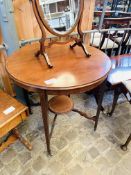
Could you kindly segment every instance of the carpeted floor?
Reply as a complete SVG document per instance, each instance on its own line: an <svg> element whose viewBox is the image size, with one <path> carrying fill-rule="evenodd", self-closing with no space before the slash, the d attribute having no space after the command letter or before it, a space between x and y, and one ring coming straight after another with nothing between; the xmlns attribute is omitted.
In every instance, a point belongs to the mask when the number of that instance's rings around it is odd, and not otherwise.
<svg viewBox="0 0 131 175"><path fill-rule="evenodd" d="M59 115L56 124L52 137L51 142L51 147L53 156L49 157L46 152L46 148L44 136L43 125L41 114L40 107L33 107L33 113L19 128L22 134L28 138L31 142L33 146L33 150L29 151L18 141L13 144L6 150L0 154L0 175L59 175L131 175L131 143L129 146L128 151L124 152L120 149L120 144L124 143L131 130L131 107L127 102L123 102L123 97L121 97L119 101L120 104L117 107L114 114L111 118L101 113L97 131L95 133L93 130L93 122L86 119L80 116L79 114L72 112L63 115ZM91 116L95 115L96 109L96 104L93 96L85 94L79 95L73 95L71 96L73 99L76 107L86 112ZM112 93L108 92L105 96L103 103L107 111L112 101ZM53 114L49 112L49 119L50 125L53 118Z"/></svg>

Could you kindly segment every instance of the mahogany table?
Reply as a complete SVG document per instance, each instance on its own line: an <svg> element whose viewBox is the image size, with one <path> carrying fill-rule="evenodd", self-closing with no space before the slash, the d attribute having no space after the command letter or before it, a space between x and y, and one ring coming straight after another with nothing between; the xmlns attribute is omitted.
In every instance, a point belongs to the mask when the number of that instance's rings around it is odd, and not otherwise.
<svg viewBox="0 0 131 175"><path fill-rule="evenodd" d="M19 86L29 91L38 92L40 96L41 107L44 126L45 135L48 153L51 154L50 146L50 142L48 120L48 94L59 95L63 94L66 95L85 92L93 89L100 85L106 79L111 67L111 63L109 58L101 51L95 48L91 47L87 48L91 54L91 57L87 58L83 51L80 47L76 47L72 50L69 46L69 44L63 45L54 45L50 48L47 48L46 50L51 61L54 67L51 69L48 68L46 63L42 55L38 60L35 56L36 51L37 52L39 48L39 44L33 44L25 46L14 53L7 59L6 66L7 71L12 80ZM100 111L97 111L97 116L95 124L95 130L96 128Z"/></svg>

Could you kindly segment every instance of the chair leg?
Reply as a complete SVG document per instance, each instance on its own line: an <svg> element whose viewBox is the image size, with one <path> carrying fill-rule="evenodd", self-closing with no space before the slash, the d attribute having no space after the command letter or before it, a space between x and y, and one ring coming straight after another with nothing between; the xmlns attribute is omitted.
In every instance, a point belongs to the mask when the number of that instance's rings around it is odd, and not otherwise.
<svg viewBox="0 0 131 175"><path fill-rule="evenodd" d="M127 139L127 140L124 145L121 145L121 149L124 151L128 150L127 149L127 147L131 140L131 133L128 138Z"/></svg>
<svg viewBox="0 0 131 175"><path fill-rule="evenodd" d="M108 49L108 56L111 57L112 49Z"/></svg>
<svg viewBox="0 0 131 175"><path fill-rule="evenodd" d="M129 54L131 49L131 45L129 48L128 46L127 53L128 54Z"/></svg>
<svg viewBox="0 0 131 175"><path fill-rule="evenodd" d="M118 99L119 95L121 94L121 90L118 88L117 87L114 91L114 97L111 111L108 113L107 114L108 116L112 116L113 113L115 109Z"/></svg>

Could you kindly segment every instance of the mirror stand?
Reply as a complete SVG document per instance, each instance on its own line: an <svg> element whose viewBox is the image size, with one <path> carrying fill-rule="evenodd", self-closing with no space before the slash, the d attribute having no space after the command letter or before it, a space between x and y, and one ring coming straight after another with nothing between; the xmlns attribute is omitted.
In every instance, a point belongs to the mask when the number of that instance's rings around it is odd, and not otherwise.
<svg viewBox="0 0 131 175"><path fill-rule="evenodd" d="M76 46L78 45L79 46L83 49L84 52L87 57L90 57L91 55L87 50L84 43L80 40L80 41L73 43L75 44L70 45L71 50L72 49Z"/></svg>
<svg viewBox="0 0 131 175"><path fill-rule="evenodd" d="M87 58L91 56L89 52L88 52L84 43L84 35L81 29L81 26L83 14L84 4L84 0L52 0L30 0L32 3L33 9L42 34L41 40L39 41L40 43L40 49L35 55L38 59L41 54L44 57L47 64L49 68L53 68L53 66L45 50L47 46L45 46L46 34L45 29L46 29L52 34L57 37L54 39L47 45L50 46L53 44L64 44L72 41L76 42L74 44L70 45L70 49L72 49L76 46L78 46L82 48ZM65 9L59 12L56 12L56 14L50 12L50 10L51 6L48 5L53 4L51 3L58 5L58 2L64 5L66 3L72 2L71 5L73 6L69 7L67 6L63 8ZM59 25L59 27L57 26L56 28L57 20L54 24L53 21L54 20L63 18L65 19L64 26ZM77 27L79 38L70 35L74 30ZM73 20L73 25L72 23Z"/></svg>
<svg viewBox="0 0 131 175"><path fill-rule="evenodd" d="M48 67L51 68L53 68L53 66L49 58L47 53L45 51L44 43L40 41L40 50L37 51L35 55L38 59L41 54L43 57L44 57Z"/></svg>

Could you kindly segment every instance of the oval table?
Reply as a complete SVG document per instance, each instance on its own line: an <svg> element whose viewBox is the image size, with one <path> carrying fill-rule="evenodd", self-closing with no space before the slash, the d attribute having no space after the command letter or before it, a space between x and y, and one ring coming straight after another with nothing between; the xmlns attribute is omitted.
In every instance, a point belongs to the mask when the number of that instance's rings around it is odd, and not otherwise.
<svg viewBox="0 0 131 175"><path fill-rule="evenodd" d="M111 63L109 57L101 51L97 49L92 47L88 47L88 49L91 54L89 58L86 57L83 51L79 46L73 49L70 49L69 44L63 45L54 45L50 48L47 48L46 51L54 67L51 69L49 69L46 63L44 58L41 56L38 58L35 57L35 53L39 50L39 44L35 43L35 44L25 46L15 52L7 59L6 66L7 71L11 79L19 86L29 91L38 92L40 96L40 100L43 120L47 149L48 153L51 154L50 145L50 139L48 121L48 95L51 94L56 95L54 94L60 95L62 94L67 95L77 93L82 93L91 90L95 88L101 84L106 80L108 74L111 68ZM95 129L96 129L100 111L99 107L95 120Z"/></svg>

